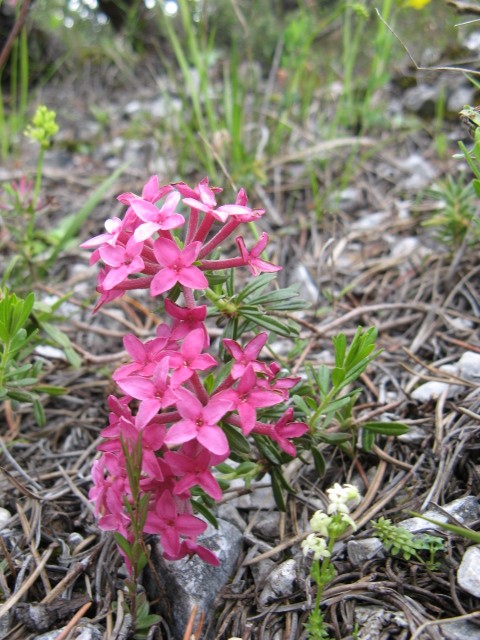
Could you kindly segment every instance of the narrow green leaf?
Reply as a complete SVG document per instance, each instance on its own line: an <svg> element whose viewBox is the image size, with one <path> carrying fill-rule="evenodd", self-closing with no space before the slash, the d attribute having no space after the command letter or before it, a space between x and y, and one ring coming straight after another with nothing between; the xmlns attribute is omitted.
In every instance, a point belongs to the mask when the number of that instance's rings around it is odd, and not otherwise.
<svg viewBox="0 0 480 640"><path fill-rule="evenodd" d="M409 431L409 427L403 423L399 422L368 422L363 424L362 423L362 428L370 431L374 433L382 434L388 436L396 436L405 434Z"/></svg>
<svg viewBox="0 0 480 640"><path fill-rule="evenodd" d="M341 333L336 336L332 338L334 346L335 354L335 367L339 368L343 367L344 363L345 356L347 344L346 334Z"/></svg>
<svg viewBox="0 0 480 640"><path fill-rule="evenodd" d="M276 504L279 510L286 513L286 505L284 493L280 482L275 474L272 474L272 491L274 498Z"/></svg>
<svg viewBox="0 0 480 640"><path fill-rule="evenodd" d="M33 406L34 416L38 426L43 427L46 423L46 418L44 409L41 403L37 397L33 401Z"/></svg>
<svg viewBox="0 0 480 640"><path fill-rule="evenodd" d="M363 430L362 435L362 449L367 452L371 452L375 439L375 433L369 430Z"/></svg>
<svg viewBox="0 0 480 640"><path fill-rule="evenodd" d="M435 520L416 512L409 512L412 516L421 518L443 529L473 541L478 544L480 544L480 532L474 531L465 527L450 524Z"/></svg>
<svg viewBox="0 0 480 640"><path fill-rule="evenodd" d="M193 500L192 498L191 502L194 509L200 513L214 528L218 529L218 523L216 518L210 509L203 503L199 500Z"/></svg>
<svg viewBox="0 0 480 640"><path fill-rule="evenodd" d="M132 548L128 540L119 533L115 531L113 535L117 544L131 562L133 561L132 554Z"/></svg>
<svg viewBox="0 0 480 640"><path fill-rule="evenodd" d="M236 452L240 454L250 454L250 445L248 441L238 429L226 423L222 423L222 427L228 440L231 449Z"/></svg>
<svg viewBox="0 0 480 640"><path fill-rule="evenodd" d="M322 454L317 448L314 447L310 450L313 458L315 469L317 473L322 478L325 472L326 466L325 460Z"/></svg>

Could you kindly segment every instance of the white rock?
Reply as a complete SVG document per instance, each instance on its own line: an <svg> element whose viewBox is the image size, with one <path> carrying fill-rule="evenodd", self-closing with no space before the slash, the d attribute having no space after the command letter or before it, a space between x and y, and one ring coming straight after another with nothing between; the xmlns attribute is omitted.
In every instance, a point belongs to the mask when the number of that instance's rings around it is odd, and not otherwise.
<svg viewBox="0 0 480 640"><path fill-rule="evenodd" d="M480 545L476 545L468 548L465 552L457 572L457 581L460 587L475 597L480 597Z"/></svg>
<svg viewBox="0 0 480 640"><path fill-rule="evenodd" d="M10 512L6 509L2 507L0 507L0 530L4 529L6 525L11 518L12 516Z"/></svg>
<svg viewBox="0 0 480 640"><path fill-rule="evenodd" d="M369 560L377 556L380 556L383 546L380 540L374 537L357 540L352 540L347 543L347 551L348 557L351 563L356 566L360 566Z"/></svg>
<svg viewBox="0 0 480 640"><path fill-rule="evenodd" d="M463 387L459 385L451 384L445 382L435 381L430 381L421 385L411 393L412 399L425 403L438 398L447 390L447 398L453 398ZM443 365L439 367L439 371L457 376L459 375L459 366L451 364L449 365Z"/></svg>
<svg viewBox="0 0 480 640"><path fill-rule="evenodd" d="M289 559L277 566L270 574L267 579L266 584L259 597L259 603L261 607L265 606L273 600L283 597L284 598L292 595L295 589L295 585L297 578L296 563L294 559Z"/></svg>
<svg viewBox="0 0 480 640"><path fill-rule="evenodd" d="M461 357L457 363L460 377L472 382L480 382L480 354L470 351L466 351Z"/></svg>

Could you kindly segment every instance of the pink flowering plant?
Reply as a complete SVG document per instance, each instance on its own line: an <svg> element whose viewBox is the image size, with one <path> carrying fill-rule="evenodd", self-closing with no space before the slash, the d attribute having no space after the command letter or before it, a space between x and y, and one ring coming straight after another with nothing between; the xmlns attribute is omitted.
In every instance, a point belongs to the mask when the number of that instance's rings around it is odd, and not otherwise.
<svg viewBox="0 0 480 640"><path fill-rule="evenodd" d="M93 250L90 263L102 262L97 289L100 295L95 310L133 290L148 289L160 319L155 335L143 342L135 335L126 335L123 342L131 359L112 374L120 392L109 398L109 422L92 471L93 487L90 492L101 529L112 531L134 579L148 560L143 534L157 534L165 559L174 560L195 554L210 564L219 565L216 555L197 541L207 526L205 519L214 522L212 507L221 498L227 479L244 475L247 480L270 471L277 500L288 486L281 473L281 465L296 455L297 440L309 431L306 423L296 420L289 395L300 379L287 374L278 363L260 359L270 331L283 336L296 336L297 327L281 313L304 307L293 288L272 290L271 284L280 268L264 258L269 236L265 233L252 240L244 237L243 229L249 230L265 211L250 208L244 189L239 191L233 204L218 204L217 199L222 190L211 186L206 178L193 188L181 183L160 186L155 175L145 184L141 196L126 192L117 198L127 207L123 218L112 218L105 223L105 232L83 243L82 247ZM223 330L223 338L215 350L210 343L209 327L215 317ZM237 292L235 288L234 272L246 268L254 277ZM238 254L226 258L224 253L231 236Z"/></svg>

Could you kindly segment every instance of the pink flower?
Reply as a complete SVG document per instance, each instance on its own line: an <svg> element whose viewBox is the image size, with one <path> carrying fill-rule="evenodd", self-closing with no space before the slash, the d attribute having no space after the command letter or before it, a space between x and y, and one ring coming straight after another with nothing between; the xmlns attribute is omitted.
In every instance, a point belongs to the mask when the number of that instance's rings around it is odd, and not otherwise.
<svg viewBox="0 0 480 640"><path fill-rule="evenodd" d="M169 357L163 357L153 372L151 379L139 376L131 376L117 380L118 386L131 397L142 401L139 411L144 422L148 422L159 410L174 405L177 399L176 396L171 389L171 385L168 377L169 361Z"/></svg>
<svg viewBox="0 0 480 640"><path fill-rule="evenodd" d="M229 216L252 215L252 210L248 207L239 203L223 205L218 208L216 204L215 191L208 186L208 179L204 178L198 185L195 192L182 200L182 201L193 209L211 214L218 220L225 223ZM246 200L245 192L243 190L239 200ZM176 185L178 189L180 185Z"/></svg>
<svg viewBox="0 0 480 640"><path fill-rule="evenodd" d="M196 328L201 329L204 334L204 348L209 347L209 338L208 333L204 324L207 314L207 307L203 305L196 306L192 308L182 307L169 300L171 299L165 298L165 310L170 317L173 318L171 337L178 340L183 338Z"/></svg>
<svg viewBox="0 0 480 640"><path fill-rule="evenodd" d="M189 538L195 538L199 535L204 532L207 526L205 522L190 514L184 513L178 513L176 501L170 492L165 491L156 499L154 509L148 512L144 530L147 533L159 534L165 554L171 557L178 557L180 550L180 536L185 536Z"/></svg>
<svg viewBox="0 0 480 640"><path fill-rule="evenodd" d="M219 456L225 456L230 452L228 441L223 431L217 424L222 417L230 410L232 402L224 398L211 398L207 405L203 406L196 396L185 389L181 388L175 391L178 397L177 408L183 419L171 426L164 441L168 445L176 445L195 439L209 451Z"/></svg>
<svg viewBox="0 0 480 640"><path fill-rule="evenodd" d="M169 341L169 337L160 337L149 340L143 343L133 334L127 334L123 340L125 348L134 361L134 362L119 367L112 375L112 379L117 381L130 375L135 374L147 377L151 376L160 359L160 355L165 348Z"/></svg>
<svg viewBox="0 0 480 640"><path fill-rule="evenodd" d="M197 371L203 371L216 365L217 361L209 353L201 354L204 347L204 331L201 329L195 329L186 336L178 352L169 352L170 365L174 370L172 374L172 384L175 388L190 378Z"/></svg>
<svg viewBox="0 0 480 640"><path fill-rule="evenodd" d="M141 198L151 203L155 203L173 190L172 185L159 186L158 176L151 176L143 188ZM128 206L130 205L132 199L138 198L138 196L130 191L117 196L117 200Z"/></svg>
<svg viewBox="0 0 480 640"><path fill-rule="evenodd" d="M259 354L266 342L268 337L267 333L263 332L252 339L246 346L244 351L236 341L229 339L224 339L223 344L225 348L235 360L234 364L231 371L231 377L235 380L241 377L250 363L255 371L266 372L266 366L256 360Z"/></svg>
<svg viewBox="0 0 480 640"><path fill-rule="evenodd" d="M106 289L104 286L105 279L106 279L111 268L107 267L100 270L98 278L98 283L96 289L96 291L101 295L95 306L92 313L96 313L101 306L106 303L118 298L122 297L125 293L125 289Z"/></svg>
<svg viewBox="0 0 480 640"><path fill-rule="evenodd" d="M144 268L144 262L140 255L143 248L143 243L138 243L134 238L130 238L125 247L119 246L103 245L99 250L100 255L105 264L111 267L104 279L103 284L103 288L107 290L113 289L127 279L128 275L141 272Z"/></svg>
<svg viewBox="0 0 480 640"><path fill-rule="evenodd" d="M258 257L264 250L268 242L268 235L264 231L259 240L250 251L247 251L244 241L242 237L237 237L236 241L242 256L252 275L256 276L263 272L275 272L281 270L282 268L264 260Z"/></svg>
<svg viewBox="0 0 480 640"><path fill-rule="evenodd" d="M259 408L272 406L281 402L282 398L279 393L259 387L253 365L249 364L239 381L237 388L219 392L218 397L228 399L233 403L232 410L237 410L240 417L242 431L246 436L251 432L255 425L256 421L256 409Z"/></svg>
<svg viewBox="0 0 480 640"><path fill-rule="evenodd" d="M164 552L163 556L168 560L179 560L186 556L198 555L201 560L214 566L220 566L220 562L217 556L207 548L189 539L186 539L181 542L177 556L170 556Z"/></svg>
<svg viewBox="0 0 480 640"><path fill-rule="evenodd" d="M306 433L309 429L308 425L302 422L293 422L294 413L292 408L288 408L276 423L269 435L272 440L276 441L279 446L288 454L294 458L296 454L296 449L289 439L299 437Z"/></svg>
<svg viewBox="0 0 480 640"><path fill-rule="evenodd" d="M201 242L194 242L188 245L181 251L175 242L167 238L159 237L154 244L154 253L158 263L164 267L153 277L150 288L152 296L159 295L172 288L177 282L187 287L194 289L204 289L208 287L208 281L199 268L192 265L197 257L201 247Z"/></svg>
<svg viewBox="0 0 480 640"><path fill-rule="evenodd" d="M175 183L171 186L178 190L180 194L186 198L190 198L207 204L211 204L215 205L215 194L222 192L222 189L218 187L210 187L208 178L206 177L199 182L193 190L183 182Z"/></svg>
<svg viewBox="0 0 480 640"><path fill-rule="evenodd" d="M120 235L123 230L123 221L117 217L106 220L104 225L107 232L94 237L80 245L81 248L91 248L106 244L115 246ZM100 256L98 252L94 252L90 259L90 263L93 264L98 260Z"/></svg>
<svg viewBox="0 0 480 640"><path fill-rule="evenodd" d="M175 495L184 493L194 486L198 485L209 495L215 500L219 501L222 496L222 491L217 481L209 469L213 464L217 464L225 458L227 454L221 457L217 456L218 460L214 461L211 452L199 445L197 441L193 440L184 444L181 451L177 452L173 452L169 451L165 453L164 458L176 476L180 477L173 492Z"/></svg>
<svg viewBox="0 0 480 640"><path fill-rule="evenodd" d="M143 241L149 238L157 231L174 229L184 224L185 220L183 216L175 212L175 208L179 201L180 197L180 193L171 193L167 197L163 206L159 209L153 204L144 199L138 198L131 199L130 205L135 213L144 223L139 225L134 232L134 237L137 242Z"/></svg>

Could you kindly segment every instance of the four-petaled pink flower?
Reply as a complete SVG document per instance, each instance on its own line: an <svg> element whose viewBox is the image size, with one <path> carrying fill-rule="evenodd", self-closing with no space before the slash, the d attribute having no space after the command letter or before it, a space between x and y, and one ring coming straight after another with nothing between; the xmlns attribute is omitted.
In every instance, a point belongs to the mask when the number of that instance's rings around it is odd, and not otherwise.
<svg viewBox="0 0 480 640"><path fill-rule="evenodd" d="M228 204L217 207L214 189L210 188L208 184L208 179L204 179L198 185L195 192L190 191L190 195L182 201L193 209L211 214L218 220L225 223L229 216L252 215L252 210L243 204ZM243 200L243 193L240 199Z"/></svg>
<svg viewBox="0 0 480 640"><path fill-rule="evenodd" d="M156 499L154 509L149 510L144 529L145 533L159 534L162 546L166 554L173 557L178 557L180 549L180 536L185 536L189 538L195 538L205 531L207 526L205 522L190 514L186 513L178 513L176 501L170 492L165 491Z"/></svg>
<svg viewBox="0 0 480 640"><path fill-rule="evenodd" d="M165 310L169 316L173 319L171 335L172 339L182 339L192 331L196 329L201 329L204 335L204 349L210 345L209 336L204 323L207 315L207 309L206 305L199 305L191 308L179 306L167 298L165 300Z"/></svg>
<svg viewBox="0 0 480 640"><path fill-rule="evenodd" d="M169 451L165 453L164 458L174 473L180 478L177 482L173 492L175 494L182 494L187 491L192 487L198 485L209 495L215 500L219 500L222 496L222 491L217 481L211 472L210 467L224 460L228 452L223 456L213 456L211 452L204 447L199 445L198 441L192 440L185 443L180 452Z"/></svg>
<svg viewBox="0 0 480 640"><path fill-rule="evenodd" d="M187 380L191 378L196 371L203 371L218 364L214 357L207 353L201 353L204 347L204 333L202 329L196 329L186 336L178 352L168 352L170 363L170 367L174 369L171 378L174 389Z"/></svg>
<svg viewBox="0 0 480 640"><path fill-rule="evenodd" d="M275 405L282 401L281 395L277 392L261 388L257 384L257 378L252 364L249 364L239 381L237 388L219 392L218 397L225 398L232 402L232 410L236 410L240 417L241 427L242 431L246 436L250 433L254 427L256 422L256 409Z"/></svg>
<svg viewBox="0 0 480 640"><path fill-rule="evenodd" d="M207 405L203 406L196 396L185 389L181 388L175 391L178 397L177 408L183 419L171 426L165 439L166 445L176 445L195 439L210 452L219 456L225 456L230 452L228 441L223 431L218 425L221 418L230 410L232 403L226 398L215 397L211 398Z"/></svg>
<svg viewBox="0 0 480 640"><path fill-rule="evenodd" d="M175 212L175 208L180 199L180 194L176 192L168 195L163 205L160 209L146 200L139 198L133 198L130 202L130 206L138 217L145 222L137 227L134 233L134 237L137 242L141 242L151 237L155 232L177 228L184 224L185 220L183 216Z"/></svg>
<svg viewBox="0 0 480 640"><path fill-rule="evenodd" d="M265 364L258 361L257 358L267 340L268 336L266 332L262 332L250 341L243 350L236 341L229 339L224 339L223 344L225 348L235 360L231 372L231 377L235 380L241 377L250 363L256 371L266 373L267 370Z"/></svg>
<svg viewBox="0 0 480 640"><path fill-rule="evenodd" d="M244 241L242 237L237 237L236 240L237 245L246 264L252 275L256 276L263 272L275 272L281 270L282 267L275 265L260 258L259 257L265 248L268 242L268 234L264 232L258 241L250 251L247 250Z"/></svg>
<svg viewBox="0 0 480 640"><path fill-rule="evenodd" d="M299 437L305 434L309 429L308 425L302 422L293 422L294 416L293 408L289 407L276 423L273 428L269 433L270 438L275 441L286 453L293 457L296 455L296 448L290 441L290 439Z"/></svg>
<svg viewBox="0 0 480 640"><path fill-rule="evenodd" d="M127 279L128 275L141 272L145 266L143 260L140 255L143 248L143 243L137 243L134 238L130 238L125 247L119 245L113 246L105 243L99 250L100 256L105 264L111 267L103 281L103 289L108 290L115 289L115 287L122 283Z"/></svg>
<svg viewBox="0 0 480 640"><path fill-rule="evenodd" d="M118 386L131 397L142 401L139 411L142 421L146 424L159 410L172 406L176 401L176 396L172 390L170 381L168 376L169 364L169 359L167 355L159 363L156 367L151 378L152 379L139 376L130 376L117 380Z"/></svg>
<svg viewBox="0 0 480 640"><path fill-rule="evenodd" d="M204 289L208 287L208 281L205 276L199 268L193 265L197 257L201 247L201 242L194 242L185 246L182 251L175 242L169 239L161 237L155 241L153 250L158 263L164 267L153 278L150 287L151 295L156 296L168 291L178 283L193 289Z"/></svg>

